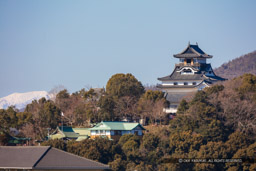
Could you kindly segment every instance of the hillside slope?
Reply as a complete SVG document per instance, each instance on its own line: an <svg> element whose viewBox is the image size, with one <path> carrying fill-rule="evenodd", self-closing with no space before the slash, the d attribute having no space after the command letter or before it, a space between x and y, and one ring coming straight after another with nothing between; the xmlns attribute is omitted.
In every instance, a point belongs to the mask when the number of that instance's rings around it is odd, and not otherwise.
<svg viewBox="0 0 256 171"><path fill-rule="evenodd" d="M233 59L233 60L223 64L218 68L214 69L215 74L228 79L231 79L235 77L243 75L245 73L250 73L256 75L256 51L254 51L252 52L237 58Z"/></svg>

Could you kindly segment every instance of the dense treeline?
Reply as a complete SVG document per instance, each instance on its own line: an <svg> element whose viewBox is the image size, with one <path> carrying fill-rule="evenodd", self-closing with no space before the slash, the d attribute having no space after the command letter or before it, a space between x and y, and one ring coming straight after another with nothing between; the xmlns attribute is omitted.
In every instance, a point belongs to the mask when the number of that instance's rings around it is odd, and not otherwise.
<svg viewBox="0 0 256 171"><path fill-rule="evenodd" d="M59 92L54 100L47 100L43 98L37 101L36 100L27 105L24 112L18 112L15 108L11 107L6 110L1 110L0 121L1 123L0 128L3 135L12 134L8 128L14 128L18 129L20 133L18 136L23 137L28 137L32 138L32 143L36 140L44 140L46 137L50 127L50 132L54 131L62 122L66 125L76 127L89 127L93 124L102 121L119 121L123 120L134 121L138 121L143 118L146 124L157 123L155 122L168 124L168 117L162 110L164 106L169 104L164 97L164 93L156 90L145 90L141 83L132 74L116 74L111 77L108 82L105 90L100 88L87 90L83 89L72 94L71 94L65 89ZM60 116L63 111L64 116Z"/></svg>
<svg viewBox="0 0 256 171"><path fill-rule="evenodd" d="M170 121L169 126L155 126L147 127L148 131L141 139L134 135L123 135L119 141L111 141L107 139L101 138L93 140L88 139L81 142L70 141L66 143L61 140L52 140L44 143L44 145L51 145L75 154L99 161L110 165L113 170L256 170L256 165L255 161L256 155L256 97L256 76L250 74L246 74L242 76L226 82L220 85L215 85L197 93L191 101L183 100L178 109L178 114L174 119ZM178 159L185 159L206 159L210 162L200 163L179 163ZM215 162L223 159L241 159L246 162L238 163L240 162ZM214 159L218 159L213 163Z"/></svg>
<svg viewBox="0 0 256 171"><path fill-rule="evenodd" d="M106 90L96 92L93 88L87 91L83 90L70 95L66 90L61 91L57 96L55 102L43 99L30 103L24 112L19 112L12 108L5 110L1 110L0 123L2 133L0 137L1 144L6 144L8 137L8 131L10 127L14 127L20 130L26 136L44 137L47 133L47 128L55 128L60 122L62 110L65 114L65 123L77 126L84 126L89 123L98 122L103 118L105 120L120 120L124 118L129 118L134 119L141 118L145 118L150 126L145 127L148 130L142 138L132 135L126 135L121 137L119 141L113 141L102 138L98 138L94 140L88 139L80 142L72 141L65 142L61 140L53 140L45 141L42 145L50 145L72 153L105 163L110 165L113 170L256 170L256 159L256 76L251 74L247 74L200 91L189 101L184 100L180 103L176 117L167 124L168 120L163 112L163 107L166 103L161 92L149 90L145 91L139 82L131 74L116 74L109 81ZM182 158L199 159L242 159L248 161L241 163L237 162L231 163L220 162L190 163L178 163L178 159ZM165 124L157 126L150 123L164 123ZM129 82L130 88L127 88L125 82ZM137 87L135 94L131 94L136 90L129 91ZM255 159L253 163L251 159ZM112 83L112 81L119 84Z"/></svg>
<svg viewBox="0 0 256 171"><path fill-rule="evenodd" d="M213 70L218 75L223 77L224 78L231 79L242 75L246 73L250 73L256 75L256 51L254 51L252 52L237 58L233 59L233 60L223 64L219 67Z"/></svg>

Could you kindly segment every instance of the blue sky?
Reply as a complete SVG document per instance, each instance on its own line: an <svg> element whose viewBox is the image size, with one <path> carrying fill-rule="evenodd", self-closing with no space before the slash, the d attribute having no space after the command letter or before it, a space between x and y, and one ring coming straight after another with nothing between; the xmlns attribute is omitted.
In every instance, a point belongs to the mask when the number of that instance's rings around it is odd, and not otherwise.
<svg viewBox="0 0 256 171"><path fill-rule="evenodd" d="M157 78L170 74L178 60L173 58L173 54L181 52L187 45L189 41L193 44L198 43L200 48L214 57L208 61L212 63L213 68L218 67L222 64L242 55L256 50L256 9L255 11L256 1L252 0L224 0L196 0L192 1L186 0L178 0L174 1L168 0L131 0L127 1L113 0L58 0L0 0L0 97L16 92L24 92L42 90L50 91L56 85L63 85L72 93L88 86L97 87L103 87L112 75L118 73L131 73L144 84L158 84Z"/></svg>

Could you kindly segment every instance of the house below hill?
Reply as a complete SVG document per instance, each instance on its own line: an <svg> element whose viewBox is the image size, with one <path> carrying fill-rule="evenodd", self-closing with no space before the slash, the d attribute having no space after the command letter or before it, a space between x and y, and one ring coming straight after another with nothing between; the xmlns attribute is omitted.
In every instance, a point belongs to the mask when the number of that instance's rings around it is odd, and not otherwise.
<svg viewBox="0 0 256 171"><path fill-rule="evenodd" d="M9 146L26 146L30 145L30 142L31 138L26 138L16 137L10 136L8 143Z"/></svg>
<svg viewBox="0 0 256 171"><path fill-rule="evenodd" d="M90 134L89 128L74 128L66 126L58 126L55 131L49 136L49 139L56 139L73 140L79 141L89 138Z"/></svg>
<svg viewBox="0 0 256 171"><path fill-rule="evenodd" d="M134 134L140 136L144 135L143 134L143 130L145 130L145 128L141 125L138 123L120 122L115 121L113 122L107 121L103 121L99 123L92 128L89 129L90 131L91 138L93 139L97 137L107 137L110 139L118 140L122 135L129 134Z"/></svg>

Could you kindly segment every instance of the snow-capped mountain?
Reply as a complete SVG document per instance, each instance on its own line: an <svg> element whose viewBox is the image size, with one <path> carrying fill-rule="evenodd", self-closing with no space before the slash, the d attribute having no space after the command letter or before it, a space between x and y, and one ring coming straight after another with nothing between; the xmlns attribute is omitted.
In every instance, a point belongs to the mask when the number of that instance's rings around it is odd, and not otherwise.
<svg viewBox="0 0 256 171"><path fill-rule="evenodd" d="M14 106L18 109L23 109L27 106L26 105L30 103L34 100L38 100L42 98L43 97L45 97L47 100L53 98L54 95L49 93L45 91L31 91L33 92L21 93L14 93L5 97L1 98L0 99L0 109L7 109L8 107L13 105Z"/></svg>

